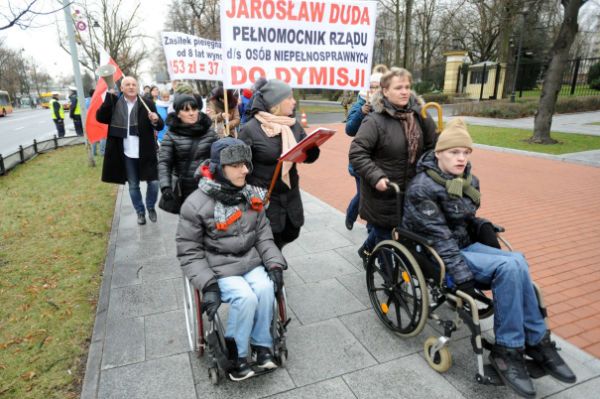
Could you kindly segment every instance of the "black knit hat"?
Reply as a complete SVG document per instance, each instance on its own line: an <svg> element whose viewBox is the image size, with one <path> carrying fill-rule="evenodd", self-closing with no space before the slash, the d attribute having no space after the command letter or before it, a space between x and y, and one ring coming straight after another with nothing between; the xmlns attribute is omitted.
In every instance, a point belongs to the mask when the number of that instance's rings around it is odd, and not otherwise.
<svg viewBox="0 0 600 399"><path fill-rule="evenodd" d="M174 111L177 113L182 110L189 106L193 109L199 109L196 99L193 95L185 94L176 94L173 105Z"/></svg>
<svg viewBox="0 0 600 399"><path fill-rule="evenodd" d="M210 171L214 174L221 171L221 166L241 163L246 163L250 172L252 169L252 152L249 146L247 145L241 140L231 137L225 137L213 143L211 147L210 166Z"/></svg>

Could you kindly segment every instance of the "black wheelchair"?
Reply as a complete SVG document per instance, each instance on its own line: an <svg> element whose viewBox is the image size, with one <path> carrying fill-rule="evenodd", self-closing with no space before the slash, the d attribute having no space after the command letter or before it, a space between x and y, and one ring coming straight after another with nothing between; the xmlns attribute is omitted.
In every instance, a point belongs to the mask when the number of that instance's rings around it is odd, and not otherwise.
<svg viewBox="0 0 600 399"><path fill-rule="evenodd" d="M452 357L448 347L453 333L464 323L469 329L471 334L470 342L477 359L477 368L476 381L483 384L503 385L492 366L484 366L483 349L491 350L493 343L482 337L480 321L492 316L494 312L493 300L484 293L492 287L477 286L475 298L454 288L446 273L444 262L432 247L433 242L410 231L397 227L392 231L392 239L380 242L370 254L366 267L366 281L369 295L373 308L381 322L389 329L401 337L406 338L415 336L421 333L429 319L441 326L444 332L441 337L428 337L424 343L424 353L427 363L435 370L441 373L446 371L452 366ZM546 374L531 361L527 364L531 377L538 378ZM510 243L499 234L505 231L501 226L494 226L498 239L507 250L512 250ZM547 319L547 313L539 287L534 284L535 290L543 317ZM389 183L396 192L399 213L401 210L401 191L397 184ZM452 317L444 316L439 309L446 303L452 311Z"/></svg>
<svg viewBox="0 0 600 399"><path fill-rule="evenodd" d="M212 384L218 384L222 376L228 376L230 370L234 367L234 363L237 358L237 349L234 340L225 337L224 327L218 311L212 321L205 320L201 311L202 299L202 293L192 286L188 278L184 276L184 306L186 327L189 346L191 351L195 352L198 357L203 357L206 352L209 357L208 377ZM273 353L275 362L281 367L285 367L288 356L288 351L286 345L286 338L287 326L291 320L287 315L285 288L283 286L281 292L277 293L274 303L273 319L271 325L271 334L273 338ZM275 369L260 370L253 367L256 376L270 372Z"/></svg>

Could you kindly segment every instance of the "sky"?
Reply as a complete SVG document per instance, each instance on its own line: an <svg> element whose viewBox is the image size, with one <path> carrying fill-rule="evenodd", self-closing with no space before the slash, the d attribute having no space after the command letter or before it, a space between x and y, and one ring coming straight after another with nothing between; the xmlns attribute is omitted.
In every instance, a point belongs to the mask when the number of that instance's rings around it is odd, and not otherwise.
<svg viewBox="0 0 600 399"><path fill-rule="evenodd" d="M66 38L64 11L62 10L52 15L36 17L32 24L37 27L24 30L14 26L0 32L0 40L4 39L6 46L14 50L22 50L27 59L34 58L43 69L52 76L68 76L73 75L71 56L59 47L57 24L61 28ZM157 37L157 33L163 30L163 26L170 2L169 0L141 0L142 7L139 12L139 31L153 38ZM149 71L151 59L141 67L141 82L152 83ZM50 9L61 1L55 0L42 0L42 6L44 10ZM127 11L137 2L130 0L123 0L124 8L123 15L127 15ZM149 51L154 48L155 44L151 39L145 41L145 46ZM77 9L84 11L82 7L74 4L71 8L72 13ZM88 0L88 3L94 3L96 0ZM87 35L86 30L82 35Z"/></svg>

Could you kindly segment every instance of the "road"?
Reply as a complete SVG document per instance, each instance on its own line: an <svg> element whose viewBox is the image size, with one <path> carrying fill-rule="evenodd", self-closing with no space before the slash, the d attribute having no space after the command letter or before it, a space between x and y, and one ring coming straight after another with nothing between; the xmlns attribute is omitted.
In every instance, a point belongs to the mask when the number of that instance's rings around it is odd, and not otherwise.
<svg viewBox="0 0 600 399"><path fill-rule="evenodd" d="M0 153L5 156L18 150L19 145L31 145L34 139L41 140L51 138L56 132L55 127L50 115L50 111L42 108L34 110L19 110L10 114L6 117L0 118ZM65 115L66 135L75 135L74 128L71 120Z"/></svg>

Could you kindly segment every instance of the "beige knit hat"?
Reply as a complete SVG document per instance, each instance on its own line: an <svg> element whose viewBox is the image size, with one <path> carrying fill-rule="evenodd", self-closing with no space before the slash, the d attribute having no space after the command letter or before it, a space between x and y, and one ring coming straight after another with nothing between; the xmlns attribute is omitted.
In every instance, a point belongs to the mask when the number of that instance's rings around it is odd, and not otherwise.
<svg viewBox="0 0 600 399"><path fill-rule="evenodd" d="M457 117L448 122L439 136L435 148L435 152L442 151L452 148L461 147L465 147L472 150L473 142L466 125L462 118Z"/></svg>

